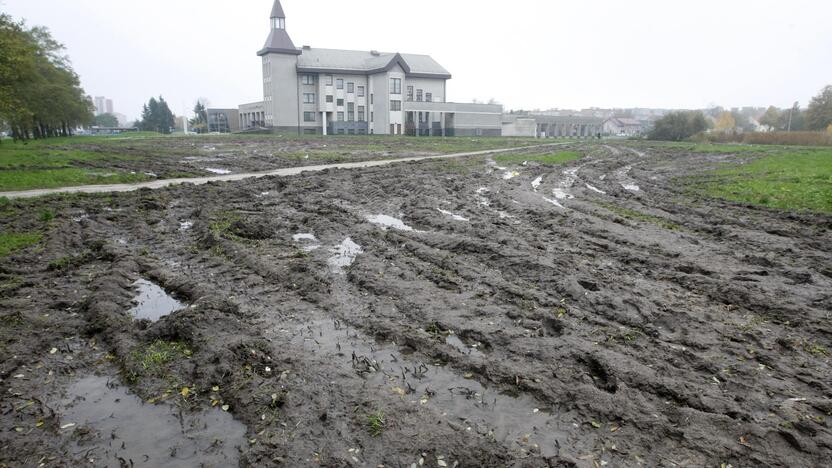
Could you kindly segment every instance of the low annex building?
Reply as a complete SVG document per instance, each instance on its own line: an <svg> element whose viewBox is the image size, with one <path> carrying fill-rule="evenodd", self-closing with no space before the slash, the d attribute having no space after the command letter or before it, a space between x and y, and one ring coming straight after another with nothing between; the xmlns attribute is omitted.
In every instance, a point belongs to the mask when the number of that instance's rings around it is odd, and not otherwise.
<svg viewBox="0 0 832 468"><path fill-rule="evenodd" d="M313 48L308 46L296 47L286 30L286 16L279 0L275 0L271 14L271 31L264 46L258 53L262 60L263 84L263 101L239 106L239 127L242 131L265 128L277 132L296 132L300 134L368 134L430 136L500 136L502 131L502 105L447 102L447 82L452 75L429 55Z"/></svg>

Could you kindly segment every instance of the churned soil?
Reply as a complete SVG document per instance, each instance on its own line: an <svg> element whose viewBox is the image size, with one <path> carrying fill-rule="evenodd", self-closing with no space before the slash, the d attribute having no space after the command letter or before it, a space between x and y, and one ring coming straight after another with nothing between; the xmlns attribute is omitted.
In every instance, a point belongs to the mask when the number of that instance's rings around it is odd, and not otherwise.
<svg viewBox="0 0 832 468"><path fill-rule="evenodd" d="M826 466L832 456L832 324L832 216L789 212L707 198L688 188L684 179L741 157L729 154L695 154L669 148L624 145L574 144L584 158L558 166L478 157L431 161L107 195L59 197L8 202L1 225L5 232L43 232L43 241L0 261L0 466L326 466L330 467L493 466ZM165 315L155 322L141 317L148 306Z"/></svg>

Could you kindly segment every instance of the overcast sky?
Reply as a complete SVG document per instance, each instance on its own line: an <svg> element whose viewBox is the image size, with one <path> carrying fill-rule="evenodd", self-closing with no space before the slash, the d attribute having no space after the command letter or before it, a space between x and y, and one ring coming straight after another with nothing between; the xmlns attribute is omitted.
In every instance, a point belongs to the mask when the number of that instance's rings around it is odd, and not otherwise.
<svg viewBox="0 0 832 468"><path fill-rule="evenodd" d="M715 103L724 107L805 104L823 85L832 84L832 1L826 0L597 0L592 2L553 0L423 0L415 2L392 2L388 0L283 0L289 33L296 45L430 54L452 73L448 99L459 102L494 98L510 109L612 107L702 108ZM269 33L269 15L273 0L0 0L0 10L33 24L47 26L65 46L88 94L114 98L116 111L135 119L149 96L164 95L177 115L203 96L215 107L231 107L262 99L260 60L256 55Z"/></svg>

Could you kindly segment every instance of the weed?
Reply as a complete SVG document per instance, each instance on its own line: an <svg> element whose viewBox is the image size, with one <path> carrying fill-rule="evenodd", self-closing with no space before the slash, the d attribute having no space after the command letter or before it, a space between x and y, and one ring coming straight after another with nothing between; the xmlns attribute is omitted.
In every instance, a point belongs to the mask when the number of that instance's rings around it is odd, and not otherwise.
<svg viewBox="0 0 832 468"><path fill-rule="evenodd" d="M52 211L46 209L41 211L39 217L42 222L46 223L54 219L55 215Z"/></svg>
<svg viewBox="0 0 832 468"><path fill-rule="evenodd" d="M16 251L38 243L42 238L41 234L35 233L0 233L0 257L5 257Z"/></svg>
<svg viewBox="0 0 832 468"><path fill-rule="evenodd" d="M596 204L624 218L632 220L650 223L671 231L678 231L683 230L681 226L665 218L648 214L638 211L618 206L613 204L595 201Z"/></svg>
<svg viewBox="0 0 832 468"><path fill-rule="evenodd" d="M166 373L166 368L168 364L178 359L192 356L192 352L185 343L174 341L156 340L142 349L135 350L131 355L132 360L139 366L144 374L160 377L164 377Z"/></svg>
<svg viewBox="0 0 832 468"><path fill-rule="evenodd" d="M520 163L528 161L538 162L542 164L553 165L560 164L582 158L583 154L576 151L563 151L554 153L544 154L501 154L494 157L494 160L499 163Z"/></svg>
<svg viewBox="0 0 832 468"><path fill-rule="evenodd" d="M383 433L386 424L385 419L385 414L381 411L377 411L367 415L367 426L369 434L373 437L379 437Z"/></svg>
<svg viewBox="0 0 832 468"><path fill-rule="evenodd" d="M817 357L826 357L830 355L828 349L824 346L814 341L803 340L802 344L803 350Z"/></svg>

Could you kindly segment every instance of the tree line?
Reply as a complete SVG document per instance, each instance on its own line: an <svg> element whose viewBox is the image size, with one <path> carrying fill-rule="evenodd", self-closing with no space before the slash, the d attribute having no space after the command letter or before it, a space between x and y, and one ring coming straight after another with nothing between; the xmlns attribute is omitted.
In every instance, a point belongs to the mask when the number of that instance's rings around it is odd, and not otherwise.
<svg viewBox="0 0 832 468"><path fill-rule="evenodd" d="M832 133L832 84L823 88L810 102L807 109L802 109L799 103L795 102L791 108L782 109L772 106L764 110L742 109L726 110L720 107L712 108L705 111L684 111L672 112L657 120L653 129L648 135L648 139L676 141L685 140L708 129L730 133L759 131L761 125L764 130L777 132L826 131Z"/></svg>
<svg viewBox="0 0 832 468"><path fill-rule="evenodd" d="M63 46L54 39L45 27L29 27L23 22L16 22L8 15L0 13L0 125L11 131L12 137L17 140L71 135L76 127L92 123L94 105L81 87L79 78L72 68Z"/></svg>

